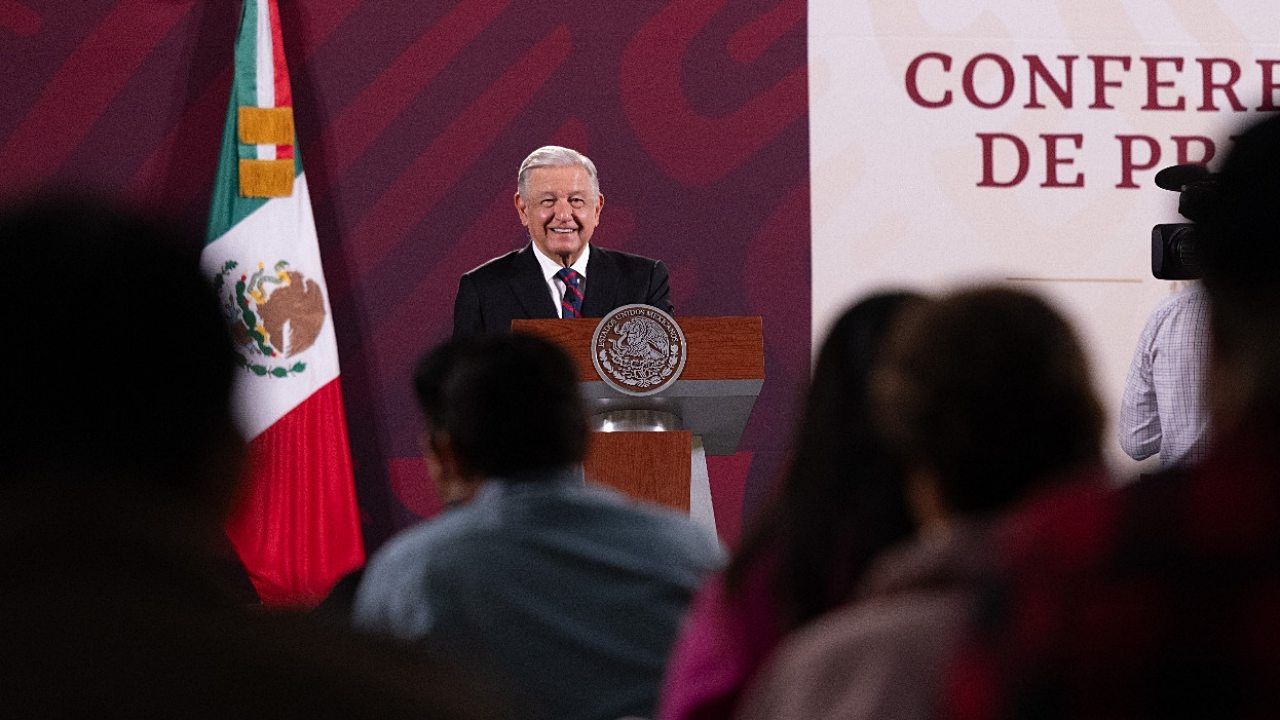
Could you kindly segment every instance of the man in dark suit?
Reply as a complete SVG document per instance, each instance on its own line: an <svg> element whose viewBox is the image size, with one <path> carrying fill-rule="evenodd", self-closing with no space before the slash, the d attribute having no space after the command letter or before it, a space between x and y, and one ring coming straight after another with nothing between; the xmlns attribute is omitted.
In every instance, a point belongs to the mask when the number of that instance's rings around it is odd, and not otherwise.
<svg viewBox="0 0 1280 720"><path fill-rule="evenodd" d="M534 151L521 163L514 202L522 224L526 227L532 243L479 266L461 277L454 310L454 338L509 331L512 320L565 317L599 317L624 304L643 303L671 313L667 270L661 261L592 246L589 242L603 209L604 197L600 194L596 169L589 158L571 149L557 146L545 146Z"/></svg>

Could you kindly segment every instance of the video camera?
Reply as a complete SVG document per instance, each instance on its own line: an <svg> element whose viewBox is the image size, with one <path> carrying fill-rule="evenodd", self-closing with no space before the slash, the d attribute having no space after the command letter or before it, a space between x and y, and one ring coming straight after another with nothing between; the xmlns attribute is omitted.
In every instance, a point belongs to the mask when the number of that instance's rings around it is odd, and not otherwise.
<svg viewBox="0 0 1280 720"><path fill-rule="evenodd" d="M1196 231L1196 222L1203 220L1216 209L1219 202L1218 178L1203 165L1185 164L1164 168L1155 175L1156 185L1163 189L1179 192L1179 213L1191 222L1154 225L1152 232L1152 272L1155 278L1166 280L1183 280L1198 279L1201 274L1199 259L1200 234Z"/></svg>

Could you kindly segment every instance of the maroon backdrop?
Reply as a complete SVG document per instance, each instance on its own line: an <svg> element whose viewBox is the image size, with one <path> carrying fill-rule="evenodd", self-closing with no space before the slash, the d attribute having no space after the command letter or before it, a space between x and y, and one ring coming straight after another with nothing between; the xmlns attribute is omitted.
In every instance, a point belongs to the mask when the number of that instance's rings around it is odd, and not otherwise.
<svg viewBox="0 0 1280 720"><path fill-rule="evenodd" d="M534 147L551 142L576 147L596 160L607 203L594 239L601 245L661 258L671 267L674 304L682 315L763 315L769 376L738 456L711 460L717 516L727 537L736 537L741 506L754 507L780 468L809 361L810 289L805 0L687 0L615 3L472 0L450 3L279 0L304 164L310 182L339 342L361 507L371 548L432 507L416 454L418 423L407 379L415 358L449 333L456 280L462 272L525 241L511 205L517 164ZM0 0L0 185L7 193L57 183L115 192L202 229L227 98L239 3L232 0Z"/></svg>

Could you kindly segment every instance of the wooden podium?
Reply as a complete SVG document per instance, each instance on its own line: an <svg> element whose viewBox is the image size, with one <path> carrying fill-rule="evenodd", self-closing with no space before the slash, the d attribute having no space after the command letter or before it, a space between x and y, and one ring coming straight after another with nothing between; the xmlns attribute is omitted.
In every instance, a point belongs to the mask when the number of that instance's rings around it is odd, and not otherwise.
<svg viewBox="0 0 1280 720"><path fill-rule="evenodd" d="M682 375L658 394L636 397L615 390L600 378L591 359L591 343L599 318L512 321L512 330L545 337L563 348L574 361L592 429L585 467L588 478L636 497L688 512L690 507L691 460L696 435L708 455L734 454L764 380L762 320L758 317L688 317L676 319L685 336L687 355Z"/></svg>

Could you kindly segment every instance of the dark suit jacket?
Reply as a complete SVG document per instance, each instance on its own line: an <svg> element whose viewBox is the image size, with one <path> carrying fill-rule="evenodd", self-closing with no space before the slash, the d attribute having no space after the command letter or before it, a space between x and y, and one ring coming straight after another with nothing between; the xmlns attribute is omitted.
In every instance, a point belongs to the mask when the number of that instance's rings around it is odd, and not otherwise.
<svg viewBox="0 0 1280 720"><path fill-rule="evenodd" d="M464 274L460 281L454 309L454 339L484 334L509 332L512 319L551 319L560 316L551 298L532 244L492 260ZM669 299L668 274L663 262L639 256L592 246L586 272L586 289L581 313L585 317L602 317L610 311L623 305L639 303L653 306L670 313L674 311Z"/></svg>

